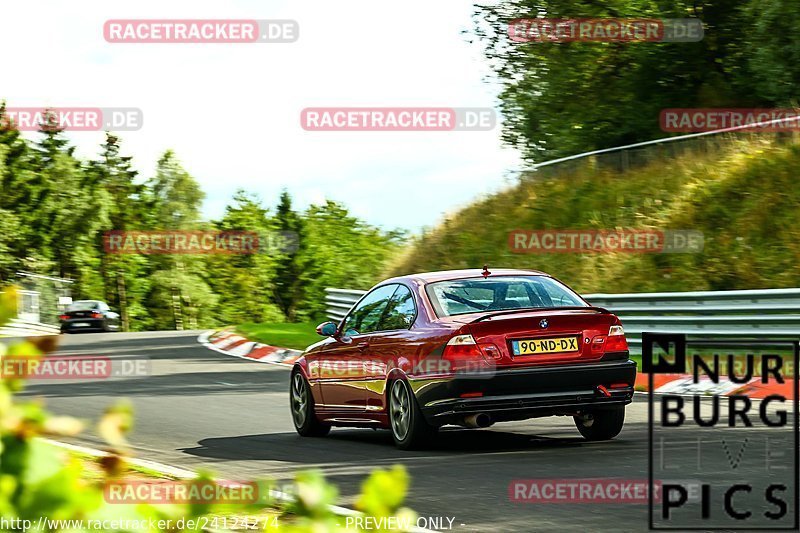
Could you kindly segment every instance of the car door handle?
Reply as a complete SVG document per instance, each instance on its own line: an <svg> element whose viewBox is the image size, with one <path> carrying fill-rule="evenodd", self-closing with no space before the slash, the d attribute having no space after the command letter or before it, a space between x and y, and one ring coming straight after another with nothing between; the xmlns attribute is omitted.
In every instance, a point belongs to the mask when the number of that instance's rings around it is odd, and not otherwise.
<svg viewBox="0 0 800 533"><path fill-rule="evenodd" d="M361 342L357 344L357 348L362 352L369 348L369 342Z"/></svg>

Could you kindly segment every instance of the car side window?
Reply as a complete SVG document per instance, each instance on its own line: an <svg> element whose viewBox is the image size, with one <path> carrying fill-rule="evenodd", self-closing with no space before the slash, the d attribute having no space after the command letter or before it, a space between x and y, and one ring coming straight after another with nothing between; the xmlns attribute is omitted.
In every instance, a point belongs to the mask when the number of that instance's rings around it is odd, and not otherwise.
<svg viewBox="0 0 800 533"><path fill-rule="evenodd" d="M398 286L397 284L392 284L377 288L366 296L347 317L344 322L342 330L346 336L350 336L369 333L374 331L378 331L381 319L388 303Z"/></svg>
<svg viewBox="0 0 800 533"><path fill-rule="evenodd" d="M99 305L99 309L102 311L109 311L110 309L108 305L102 302Z"/></svg>
<svg viewBox="0 0 800 533"><path fill-rule="evenodd" d="M416 309L413 296L410 290L405 285L398 285L395 292L389 301L383 318L380 324L380 330L390 330L409 329L413 323L416 316Z"/></svg>

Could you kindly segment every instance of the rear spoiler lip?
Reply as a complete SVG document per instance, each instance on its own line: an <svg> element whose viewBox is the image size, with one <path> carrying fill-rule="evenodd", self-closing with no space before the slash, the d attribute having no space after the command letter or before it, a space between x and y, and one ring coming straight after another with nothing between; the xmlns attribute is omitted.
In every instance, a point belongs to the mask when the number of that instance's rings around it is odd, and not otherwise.
<svg viewBox="0 0 800 533"><path fill-rule="evenodd" d="M547 307L523 309L514 309L504 310L486 314L469 322L470 325L493 317L512 314L521 313L544 311L573 310L592 310L604 314L613 314L612 312L604 308L595 306L564 306L560 307Z"/></svg>

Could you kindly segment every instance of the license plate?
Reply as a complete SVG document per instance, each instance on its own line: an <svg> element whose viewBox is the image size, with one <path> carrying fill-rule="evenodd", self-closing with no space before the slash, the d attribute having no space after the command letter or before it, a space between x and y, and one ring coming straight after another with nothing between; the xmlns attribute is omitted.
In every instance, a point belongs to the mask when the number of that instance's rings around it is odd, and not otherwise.
<svg viewBox="0 0 800 533"><path fill-rule="evenodd" d="M77 327L86 327L90 326L90 324L81 322L82 323L76 323L72 324L72 326Z"/></svg>
<svg viewBox="0 0 800 533"><path fill-rule="evenodd" d="M529 355L553 353L570 353L579 352L578 337L565 337L563 338L535 339L512 341L512 349L514 355Z"/></svg>

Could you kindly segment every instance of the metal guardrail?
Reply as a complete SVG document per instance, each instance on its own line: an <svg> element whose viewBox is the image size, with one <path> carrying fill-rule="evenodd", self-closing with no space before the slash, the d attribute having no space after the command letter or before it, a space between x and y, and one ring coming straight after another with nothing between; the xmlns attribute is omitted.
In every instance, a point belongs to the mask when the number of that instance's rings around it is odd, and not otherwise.
<svg viewBox="0 0 800 533"><path fill-rule="evenodd" d="M325 300L326 306L326 314L332 321L341 321L350 309L367 291L359 290L354 290L331 288L326 288L326 296Z"/></svg>
<svg viewBox="0 0 800 533"><path fill-rule="evenodd" d="M623 323L632 353L641 353L641 335L642 331L683 333L692 338L738 337L744 339L800 339L800 288L783 289L644 293L614 294L590 294L583 297L594 305L606 308L618 315ZM341 320L365 291L328 288L326 292L326 315L332 320Z"/></svg>
<svg viewBox="0 0 800 533"><path fill-rule="evenodd" d="M742 125L701 132L691 133L682 135L665 137L626 145L607 148L590 151L551 160L532 165L529 170L536 170L543 167L560 164L566 162L598 155L606 154L668 143L678 142L721 134L751 131L755 128L761 128L784 122L795 122L800 121L800 115L797 116L746 123Z"/></svg>
<svg viewBox="0 0 800 533"><path fill-rule="evenodd" d="M19 319L11 319L8 323L0 326L0 338L5 337L30 337L35 336L58 335L61 329L57 326Z"/></svg>

